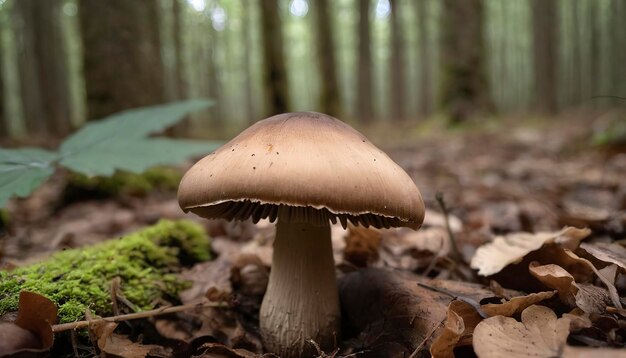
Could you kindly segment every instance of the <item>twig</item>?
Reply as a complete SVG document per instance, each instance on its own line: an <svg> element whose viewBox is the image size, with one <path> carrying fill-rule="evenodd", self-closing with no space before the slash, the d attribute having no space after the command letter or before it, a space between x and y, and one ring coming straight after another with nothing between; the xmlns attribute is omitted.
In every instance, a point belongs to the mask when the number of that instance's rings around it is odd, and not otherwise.
<svg viewBox="0 0 626 358"><path fill-rule="evenodd" d="M412 353L409 357L410 358L415 358L424 347L427 341L433 336L435 332L443 323L445 319L444 317L438 324L434 325L430 332Z"/></svg>
<svg viewBox="0 0 626 358"><path fill-rule="evenodd" d="M484 312L481 308L480 304L475 300L469 297L463 296L443 288L432 286L422 283L418 282L417 285L446 295L450 297L454 300L459 300L464 302L468 304L474 308L481 317L485 319L491 317Z"/></svg>
<svg viewBox="0 0 626 358"><path fill-rule="evenodd" d="M452 231L449 221L449 216L442 192L437 192L435 197L442 211L447 232L448 232L449 238L451 244L452 254L453 258L459 262L463 262L463 259L457 247L455 237Z"/></svg>
<svg viewBox="0 0 626 358"><path fill-rule="evenodd" d="M226 304L215 302L204 302L202 303L196 303L177 306L164 307L152 310L135 313L121 315L90 320L80 321L68 323L53 325L52 329L54 333L70 330L80 329L88 327L91 323L100 322L117 322L152 317L172 313L180 312L197 308L210 307L224 307Z"/></svg>

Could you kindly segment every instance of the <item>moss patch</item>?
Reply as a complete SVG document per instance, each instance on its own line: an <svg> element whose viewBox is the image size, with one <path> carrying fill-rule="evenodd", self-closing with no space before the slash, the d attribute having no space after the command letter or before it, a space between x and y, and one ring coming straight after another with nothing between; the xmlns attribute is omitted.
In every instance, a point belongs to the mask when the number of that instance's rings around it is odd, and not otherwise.
<svg viewBox="0 0 626 358"><path fill-rule="evenodd" d="M103 176L95 176L91 177L80 173L69 173L68 182L64 191L64 201L69 202L86 199L111 197L123 195L140 196L144 196L153 191L175 191L182 177L181 171L173 168L161 167L156 167L148 170L141 174L137 174L123 171L118 171L113 175L109 177Z"/></svg>
<svg viewBox="0 0 626 358"><path fill-rule="evenodd" d="M0 315L17 309L19 291L26 290L37 292L49 298L59 306L59 318L61 322L70 322L83 319L86 307L100 315L111 315L110 283L116 276L121 278L123 294L140 309L145 310L154 308L154 303L160 298L175 300L179 292L188 286L187 282L181 280L176 274L182 265L210 259L209 242L203 229L198 225L189 221L163 221L153 226L115 240L111 240L86 248L68 250L57 253L41 263L19 268L9 272L0 272Z"/></svg>

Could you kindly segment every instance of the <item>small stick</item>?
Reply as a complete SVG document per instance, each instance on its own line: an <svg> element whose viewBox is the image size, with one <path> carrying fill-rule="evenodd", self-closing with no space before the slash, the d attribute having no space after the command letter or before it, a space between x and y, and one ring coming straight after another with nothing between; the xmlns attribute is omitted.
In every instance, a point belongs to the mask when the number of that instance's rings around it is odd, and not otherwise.
<svg viewBox="0 0 626 358"><path fill-rule="evenodd" d="M485 313L481 308L480 304L475 300L469 297L463 296L455 293L446 289L428 285L420 282L418 282L417 285L446 295L450 297L454 300L462 301L468 304L474 308L481 317L485 319L491 317Z"/></svg>
<svg viewBox="0 0 626 358"><path fill-rule="evenodd" d="M435 332L443 323L445 319L445 318L438 323L439 324L434 325L432 329L429 333L420 344L412 353L409 357L409 358L413 358L417 357L417 355L424 347L427 341L433 336Z"/></svg>
<svg viewBox="0 0 626 358"><path fill-rule="evenodd" d="M435 197L441 209L444 216L444 220L445 224L449 237L450 243L451 243L452 253L453 258L459 262L463 262L463 259L457 247L455 237L452 231L449 220L449 216L442 192L437 192Z"/></svg>
<svg viewBox="0 0 626 358"><path fill-rule="evenodd" d="M91 323L100 322L118 322L137 319L145 318L184 311L196 308L211 307L223 307L224 303L212 302L205 302L201 303L196 303L177 306L164 307L152 310L135 313L121 315L74 322L54 325L52 327L52 331L55 333L71 330L79 329L88 327Z"/></svg>

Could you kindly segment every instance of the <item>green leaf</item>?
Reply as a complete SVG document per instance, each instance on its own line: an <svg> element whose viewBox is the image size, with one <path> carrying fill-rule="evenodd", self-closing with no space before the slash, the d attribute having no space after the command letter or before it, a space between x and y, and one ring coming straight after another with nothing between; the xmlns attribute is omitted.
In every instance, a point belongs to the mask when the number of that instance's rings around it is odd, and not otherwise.
<svg viewBox="0 0 626 358"><path fill-rule="evenodd" d="M131 110L112 115L99 121L89 123L65 141L60 147L61 157L60 164L76 171L91 175L111 175L117 169L139 173L154 165L175 164L190 156L210 152L217 144L213 142L201 142L146 138L149 135L161 131L177 122L190 112L206 108L213 104L209 100L190 100L171 104L155 106Z"/></svg>
<svg viewBox="0 0 626 358"><path fill-rule="evenodd" d="M110 148L120 141L130 141L143 138L151 134L160 132L179 121L188 113L207 108L214 103L208 100L190 100L166 104L129 110L114 114L103 119L88 123L64 141L60 148L60 152L63 157L75 155L89 155Z"/></svg>
<svg viewBox="0 0 626 358"><path fill-rule="evenodd" d="M191 156L210 153L223 143L213 142L163 139L159 138L132 140L110 140L106 150L96 151L91 151L87 154L70 156L62 159L61 163L72 170L91 175L112 175L116 169L137 173L140 173L152 166L174 164L178 163Z"/></svg>
<svg viewBox="0 0 626 358"><path fill-rule="evenodd" d="M35 148L24 148L22 149L0 149L0 207L3 207L8 199L15 195L22 197L27 196L43 183L54 171L53 162L58 159L58 153Z"/></svg>

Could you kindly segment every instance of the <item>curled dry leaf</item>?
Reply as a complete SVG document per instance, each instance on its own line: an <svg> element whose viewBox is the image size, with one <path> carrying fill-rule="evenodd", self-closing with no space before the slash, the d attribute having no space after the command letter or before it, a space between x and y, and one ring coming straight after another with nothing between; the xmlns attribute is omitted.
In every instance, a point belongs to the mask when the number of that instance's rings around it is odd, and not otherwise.
<svg viewBox="0 0 626 358"><path fill-rule="evenodd" d="M509 317L524 311L526 308L542 301L554 297L555 291L534 293L524 296L515 297L507 301L505 301L499 304L487 304L481 305L481 310L491 316L495 316L500 315Z"/></svg>
<svg viewBox="0 0 626 358"><path fill-rule="evenodd" d="M580 257L571 251L565 249L565 254L574 260L586 265L597 275L600 280L606 287L608 291L611 300L615 308L619 310L621 315L626 315L622 307L618 293L616 288L613 282L599 272L592 263L588 260Z"/></svg>
<svg viewBox="0 0 626 358"><path fill-rule="evenodd" d="M476 354L482 358L501 357L505 355L510 358L534 356L535 357L556 357L561 356L570 330L578 329L584 327L589 327L591 323L587 317L566 314L558 320L555 313L548 307L534 305L525 309L521 314L521 323L512 318L497 316L489 318L479 323L475 328L473 343Z"/></svg>
<svg viewBox="0 0 626 358"><path fill-rule="evenodd" d="M587 237L591 232L589 229L580 229L572 227L567 227L559 231L548 233L544 232L532 234L530 233L516 233L503 236L497 236L492 242L479 247L471 261L471 267L479 270L479 275L488 276L497 273L510 264L516 263L522 260L525 256L531 252L539 249L546 244L554 244L565 249L574 249L579 246L580 241Z"/></svg>
<svg viewBox="0 0 626 358"><path fill-rule="evenodd" d="M614 243L595 243L591 244L587 243L582 243L580 247L598 260L617 265L623 269L621 270L626 270L626 248L618 244Z"/></svg>
<svg viewBox="0 0 626 358"><path fill-rule="evenodd" d="M607 289L584 283L576 283L574 278L571 274L561 267L553 264L543 265L534 262L529 265L529 272L545 285L550 288L556 289L562 302L572 307L578 307L587 313L604 313L607 305L610 301Z"/></svg>
<svg viewBox="0 0 626 358"><path fill-rule="evenodd" d="M434 358L450 358L454 357L454 348L458 346L467 345L471 344L471 339L474 328L482 319L473 307L463 301L453 300L448 307L447 316L444 327L437 333L429 351Z"/></svg>
<svg viewBox="0 0 626 358"><path fill-rule="evenodd" d="M198 350L202 352L202 354L194 356L194 358L273 358L278 356L271 353L267 353L262 355L257 354L244 349L233 349L223 345L216 343L204 343Z"/></svg>
<svg viewBox="0 0 626 358"><path fill-rule="evenodd" d="M358 267L365 267L377 260L379 256L379 249L382 237L380 230L373 228L357 227L350 224L348 227L348 233L345 237L346 246L344 252L344 259L349 262Z"/></svg>
<svg viewBox="0 0 626 358"><path fill-rule="evenodd" d="M420 343L425 342L424 346L429 349L431 333L446 320L449 304L453 299L450 295L417 285L421 283L449 291L460 298L477 302L484 298L491 298L495 296L492 292L479 285L456 281L440 280L429 280L410 273L384 269L366 268L345 275L339 279L339 291L344 323L355 336L359 336L359 342L355 342L356 350L376 350L386 345L392 345L397 348L402 347L396 354L409 356ZM469 315L459 310L455 310L456 314L463 318L466 328L474 326L464 319Z"/></svg>
<svg viewBox="0 0 626 358"><path fill-rule="evenodd" d="M20 327L13 323L7 322L0 322L0 356L5 356L22 351L32 349L36 349L41 347L41 343L37 335L30 331Z"/></svg>

